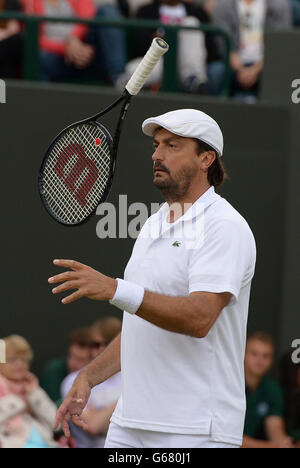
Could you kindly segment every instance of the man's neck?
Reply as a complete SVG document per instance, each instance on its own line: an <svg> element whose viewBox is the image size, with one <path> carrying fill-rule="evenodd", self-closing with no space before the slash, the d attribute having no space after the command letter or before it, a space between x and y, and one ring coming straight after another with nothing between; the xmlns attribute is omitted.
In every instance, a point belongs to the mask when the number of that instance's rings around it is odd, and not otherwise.
<svg viewBox="0 0 300 468"><path fill-rule="evenodd" d="M167 204L168 203L170 210L168 222L173 223L175 222L186 213L197 200L211 187L208 183L199 189L193 191L189 191L186 195L179 200L171 199L166 199Z"/></svg>
<svg viewBox="0 0 300 468"><path fill-rule="evenodd" d="M252 392L255 392L259 387L263 379L263 377L253 375L246 371L245 373L246 381L246 385L248 389Z"/></svg>

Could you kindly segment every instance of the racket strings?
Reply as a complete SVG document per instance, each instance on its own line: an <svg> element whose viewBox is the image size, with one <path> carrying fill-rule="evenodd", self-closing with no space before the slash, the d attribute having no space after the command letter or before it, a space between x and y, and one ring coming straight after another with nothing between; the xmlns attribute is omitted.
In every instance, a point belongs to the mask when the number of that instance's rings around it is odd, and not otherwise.
<svg viewBox="0 0 300 468"><path fill-rule="evenodd" d="M95 124L82 124L71 128L62 134L52 147L44 166L41 191L50 211L61 221L67 224L77 224L86 219L88 215L94 212L107 187L111 177L111 142L101 128Z"/></svg>

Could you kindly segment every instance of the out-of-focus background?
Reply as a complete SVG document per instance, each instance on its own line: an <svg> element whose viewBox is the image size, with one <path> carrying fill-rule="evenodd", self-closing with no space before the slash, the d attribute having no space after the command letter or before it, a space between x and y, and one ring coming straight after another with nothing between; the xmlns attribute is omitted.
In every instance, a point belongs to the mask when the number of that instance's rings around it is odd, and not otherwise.
<svg viewBox="0 0 300 468"><path fill-rule="evenodd" d="M26 338L34 352L32 371L45 383L49 362L65 359L55 374L59 383L53 391L44 383L44 388L55 403L62 395L56 393L67 374L84 366L98 343L88 337L69 342L70 333L105 317L121 319L121 313L106 303L94 303L84 300L67 307L51 294L47 279L56 272L52 264L53 258L73 258L115 277L122 275L134 243L122 230L135 217L120 207L120 195L127 195L126 203L144 202L150 209L151 203L164 201L152 183L151 140L141 133L141 123L145 118L175 109L194 108L206 112L218 121L224 133L225 143L224 163L230 177L219 192L241 212L251 226L257 241L258 257L256 274L253 282L249 316L249 332L257 361L269 355L262 372L250 366L246 374L256 375L260 383L271 374L273 384L260 392L257 405L249 396L252 415L246 434L253 440L275 443L269 419L278 415L283 420L281 445L296 444L300 435L300 373L295 352L300 345L300 325L298 304L300 251L299 241L300 227L300 141L299 137L300 119L300 0L154 0L0 0L0 119L2 184L2 255L1 262L2 306L0 338L16 335ZM101 239L99 235L100 214L81 227L68 229L56 223L47 215L40 202L37 185L39 167L44 154L54 136L68 124L94 114L111 103L119 94L155 36L164 37L170 43L170 51L148 80L143 92L133 100L124 128L119 149L117 173L108 201L114 204L119 214L116 238ZM84 361L73 368L66 359L73 346ZM104 123L113 130L118 113L107 116ZM100 428L96 425L92 438L105 434L105 425ZM74 446L88 446L91 442L80 436ZM13 351L28 348L17 341L10 346ZM264 393L272 395L266 403Z"/></svg>

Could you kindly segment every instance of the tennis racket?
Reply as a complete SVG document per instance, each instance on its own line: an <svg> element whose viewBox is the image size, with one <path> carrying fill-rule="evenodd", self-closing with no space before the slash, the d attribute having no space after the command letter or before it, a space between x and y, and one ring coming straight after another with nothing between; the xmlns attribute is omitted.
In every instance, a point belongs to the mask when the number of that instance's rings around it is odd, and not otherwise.
<svg viewBox="0 0 300 468"><path fill-rule="evenodd" d="M121 131L132 97L138 94L153 69L163 54L167 52L169 48L168 44L160 38L155 38L147 53L126 86L122 95L107 108L92 117L73 124L62 131L51 144L44 158L40 169L38 185L41 199L48 213L58 222L67 226L77 226L87 221L95 212L98 206L107 199L112 183L115 171L117 154ZM117 107L121 106L120 114L113 139L107 128L97 121L102 117Z"/></svg>

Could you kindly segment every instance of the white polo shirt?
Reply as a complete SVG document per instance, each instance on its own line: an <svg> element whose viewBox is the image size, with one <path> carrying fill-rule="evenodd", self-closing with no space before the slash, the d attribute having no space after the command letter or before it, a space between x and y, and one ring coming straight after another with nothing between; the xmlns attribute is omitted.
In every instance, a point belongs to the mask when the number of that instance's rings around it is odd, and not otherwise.
<svg viewBox="0 0 300 468"><path fill-rule="evenodd" d="M168 296L187 296L196 290L215 293L230 292L233 296L231 302L223 311L206 337L201 339L167 331L135 315L124 313L121 356L122 374L122 393L111 421L124 427L172 433L212 435L213 441L241 445L246 405L245 398L244 360L248 311L251 281L255 271L256 250L254 237L246 221L226 200L217 195L212 186L173 226L167 223L169 208L166 204L154 215L147 220L135 244L131 258L126 268L124 279L143 286L149 291Z"/></svg>

